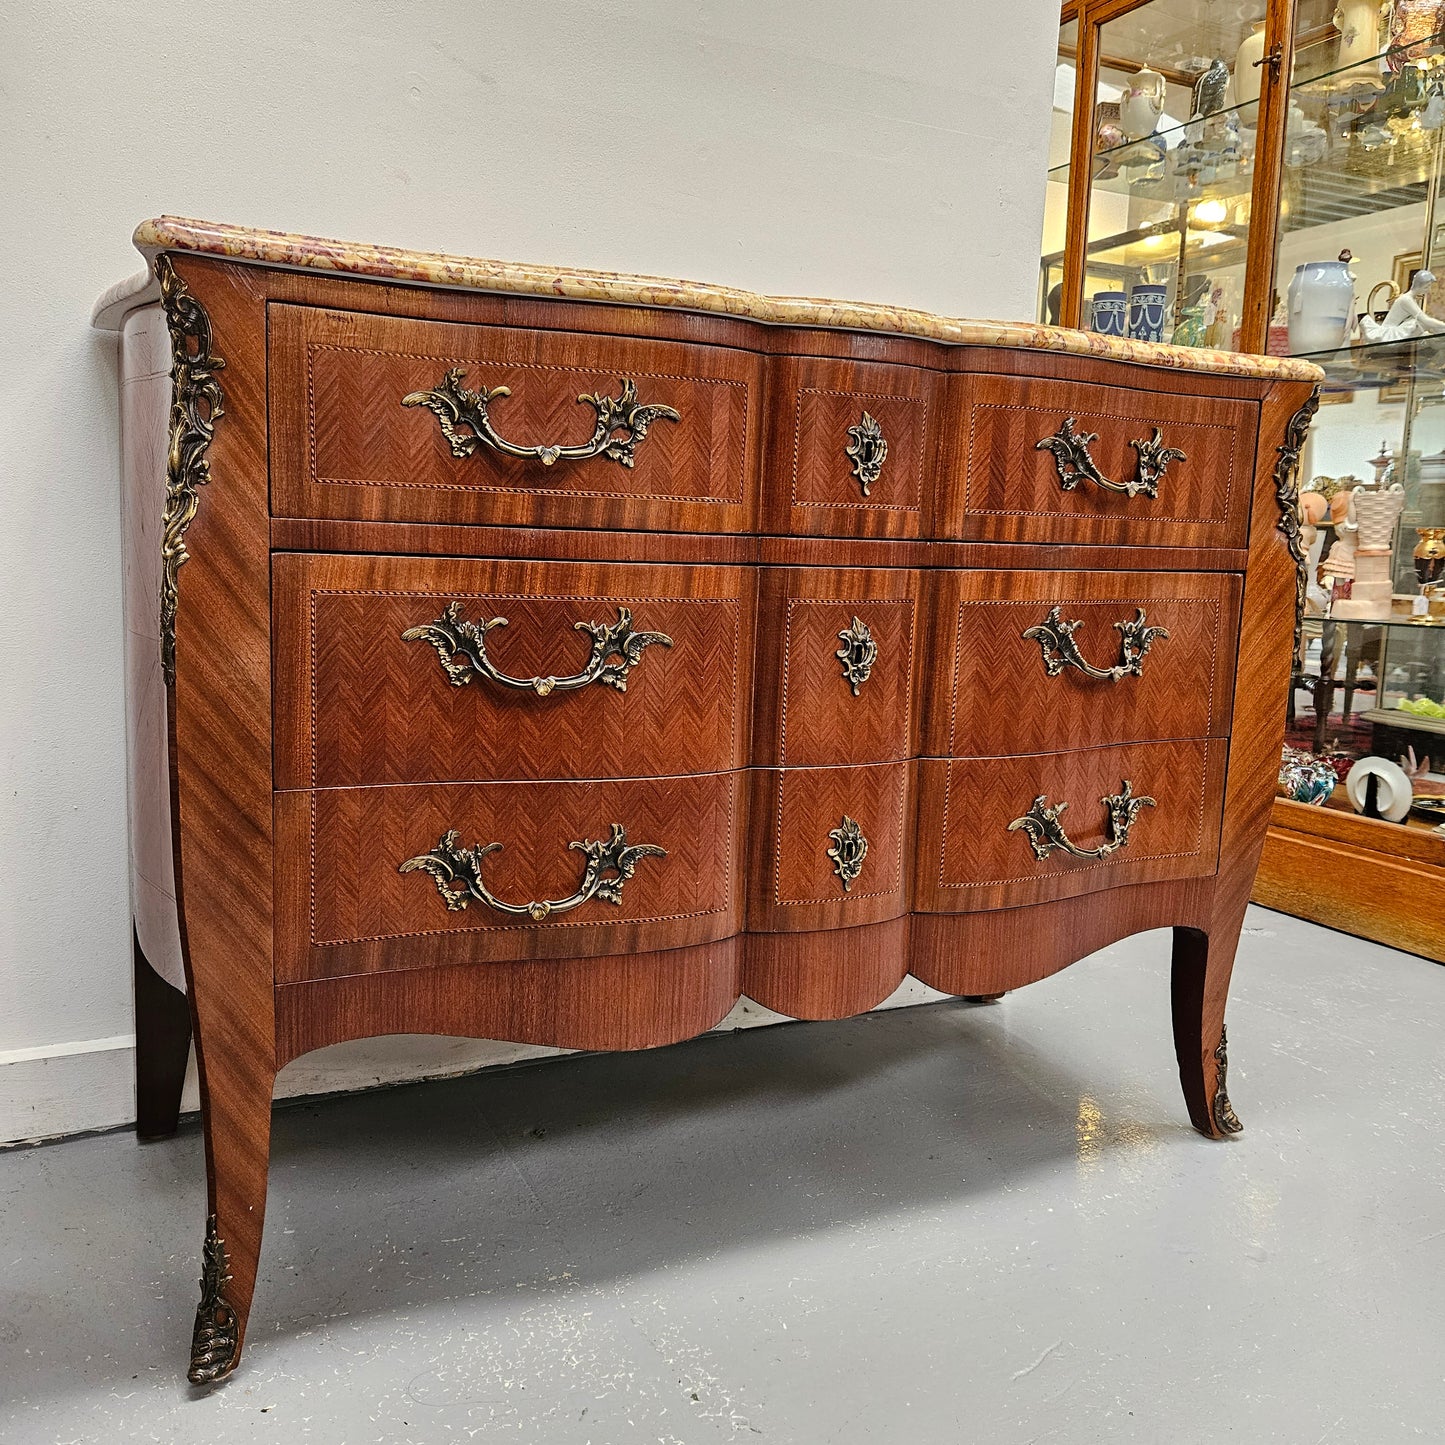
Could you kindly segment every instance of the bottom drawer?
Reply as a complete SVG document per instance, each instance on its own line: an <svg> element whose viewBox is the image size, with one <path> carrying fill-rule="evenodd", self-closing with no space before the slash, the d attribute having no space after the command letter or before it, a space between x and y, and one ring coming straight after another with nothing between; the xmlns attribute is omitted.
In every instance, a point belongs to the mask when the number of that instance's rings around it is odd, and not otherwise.
<svg viewBox="0 0 1445 1445"><path fill-rule="evenodd" d="M904 859L907 842L910 763L755 771L754 775L750 870L749 927L762 932L844 928L896 918L907 910Z"/></svg>
<svg viewBox="0 0 1445 1445"><path fill-rule="evenodd" d="M1070 752L920 763L916 908L922 912L958 912L1006 907L1068 897L1113 886L1210 875L1216 871L1227 743L1219 739L1132 744Z"/></svg>
<svg viewBox="0 0 1445 1445"><path fill-rule="evenodd" d="M402 785L277 793L275 800L277 863L277 981L491 960L567 957L673 949L729 936L740 928L737 878L740 772L694 777L592 782Z"/></svg>

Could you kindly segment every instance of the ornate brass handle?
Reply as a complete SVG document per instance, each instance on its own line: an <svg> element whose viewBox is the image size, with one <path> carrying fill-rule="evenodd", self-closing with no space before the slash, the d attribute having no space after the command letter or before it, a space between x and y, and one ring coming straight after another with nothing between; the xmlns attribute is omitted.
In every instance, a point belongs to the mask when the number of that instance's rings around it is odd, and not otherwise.
<svg viewBox="0 0 1445 1445"><path fill-rule="evenodd" d="M840 826L829 833L831 845L826 851L826 856L832 860L834 871L842 883L845 892L850 891L853 883L860 876L869 845L857 822L847 815L843 815Z"/></svg>
<svg viewBox="0 0 1445 1445"><path fill-rule="evenodd" d="M508 626L508 619L502 616L469 623L460 617L462 603L453 600L440 617L430 623L406 629L401 635L405 641L422 640L432 644L453 686L465 686L478 675L506 688L529 690L540 696L581 689L595 682L626 692L629 670L640 663L644 650L654 642L671 648L673 640L660 632L634 632L630 610L619 606L617 623L577 622L573 627L592 636L591 654L584 669L570 676L518 678L504 673L493 664L486 650L486 635L491 629Z"/></svg>
<svg viewBox="0 0 1445 1445"><path fill-rule="evenodd" d="M1155 640L1169 638L1168 629L1147 624L1144 608L1137 606L1134 620L1115 622L1114 627L1122 633L1119 663L1107 668L1095 668L1083 658L1074 639L1074 633L1082 624L1081 620L1063 621L1060 607L1055 605L1043 623L1027 628L1022 634L1023 638L1039 641L1048 677L1058 676L1066 666L1072 666L1093 679L1117 681L1126 676L1142 676L1143 659Z"/></svg>
<svg viewBox="0 0 1445 1445"><path fill-rule="evenodd" d="M855 479L859 482L864 497L870 496L871 485L879 480L888 449L881 427L874 417L864 409L860 422L847 428L849 440L844 453L849 459Z"/></svg>
<svg viewBox="0 0 1445 1445"><path fill-rule="evenodd" d="M1092 459L1088 447L1098 439L1098 435L1075 430L1075 418L1065 417L1056 434L1036 442L1036 450L1047 450L1052 453L1061 488L1066 491L1074 490L1085 477L1102 488L1134 498L1140 494L1157 498L1158 481L1164 476L1170 461L1187 461L1187 455L1180 449L1164 445L1160 428L1155 426L1151 440L1134 439L1130 443L1138 455L1135 477L1124 481L1116 481L1104 476Z"/></svg>
<svg viewBox="0 0 1445 1445"><path fill-rule="evenodd" d="M659 418L680 422L680 412L666 405L638 403L635 381L623 377L620 396L581 394L577 401L592 406L597 415L592 436L580 445L519 446L502 438L490 420L488 408L493 400L511 395L509 387L469 390L460 384L466 368L450 368L437 388L410 393L402 399L402 406L423 406L434 413L455 457L470 457L480 443L512 457L540 460L547 467L560 460L585 460L601 456L631 469L636 445L645 439L650 425ZM469 428L469 434L457 431L459 425Z"/></svg>
<svg viewBox="0 0 1445 1445"><path fill-rule="evenodd" d="M861 687L871 676L871 670L878 657L878 647L867 625L855 615L850 627L836 634L843 645L833 654L840 662L844 679L850 686L853 696L859 696Z"/></svg>
<svg viewBox="0 0 1445 1445"><path fill-rule="evenodd" d="M554 914L570 911L595 898L621 907L623 886L634 874L638 861L645 856L667 857L667 850L652 844L629 845L624 827L613 822L609 840L570 842L568 848L584 853L587 862L577 890L566 898L514 904L499 899L488 890L482 878L482 862L488 854L503 850L500 843L478 844L471 848L459 847L459 834L453 829L443 834L436 848L400 863L398 871L404 873L420 870L430 875L449 912L465 910L474 899L501 913L541 921Z"/></svg>
<svg viewBox="0 0 1445 1445"><path fill-rule="evenodd" d="M1094 849L1082 849L1068 839L1060 820L1069 805L1065 801L1052 808L1048 807L1046 794L1035 798L1028 812L1010 823L1007 830L1025 830L1037 861L1046 861L1056 848L1080 858L1103 859L1128 846L1131 827L1142 808L1157 806L1153 797L1132 795L1132 781L1125 779L1120 794L1105 796L1100 800L1108 810L1109 840Z"/></svg>

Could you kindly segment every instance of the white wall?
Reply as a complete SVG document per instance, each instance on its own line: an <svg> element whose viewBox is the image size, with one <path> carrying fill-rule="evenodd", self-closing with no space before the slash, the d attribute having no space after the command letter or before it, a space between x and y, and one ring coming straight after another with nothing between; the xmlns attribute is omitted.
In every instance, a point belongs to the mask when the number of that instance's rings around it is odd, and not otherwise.
<svg viewBox="0 0 1445 1445"><path fill-rule="evenodd" d="M102 288L139 268L128 237L138 219L162 212L430 249L696 277L758 289L894 301L954 313L1024 319L1033 312L1058 8L936 0L692 3L681 0L491 0L488 4L378 0L194 5L167 0L9 0L0 55L0 231L7 273L0 298L0 558L6 590L0 728L0 1140L116 1123L132 1118L114 339L89 330L88 310ZM483 1058L474 1045L393 1042L297 1065L282 1082L316 1088Z"/></svg>

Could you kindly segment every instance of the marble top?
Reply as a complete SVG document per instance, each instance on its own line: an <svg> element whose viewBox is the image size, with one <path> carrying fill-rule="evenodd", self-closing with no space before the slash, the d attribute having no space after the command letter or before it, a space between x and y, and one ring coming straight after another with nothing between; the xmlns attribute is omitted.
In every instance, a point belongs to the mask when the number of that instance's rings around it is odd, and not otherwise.
<svg viewBox="0 0 1445 1445"><path fill-rule="evenodd" d="M148 270L107 290L94 307L93 324L103 329L119 329L126 312L159 297L149 264L161 252L186 252L242 262L434 287L668 308L736 317L769 324L871 331L961 345L1001 346L1132 361L1176 369L1275 379L1319 381L1324 373L1303 360L1182 348L1024 322L968 320L876 303L765 295L710 283L454 256L164 216L140 223L134 234L135 245L147 258Z"/></svg>

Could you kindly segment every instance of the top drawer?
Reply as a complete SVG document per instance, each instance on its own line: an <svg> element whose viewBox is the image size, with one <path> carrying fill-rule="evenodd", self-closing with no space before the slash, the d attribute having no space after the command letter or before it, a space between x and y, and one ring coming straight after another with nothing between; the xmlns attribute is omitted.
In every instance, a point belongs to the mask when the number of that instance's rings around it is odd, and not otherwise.
<svg viewBox="0 0 1445 1445"><path fill-rule="evenodd" d="M277 304L269 312L272 509L277 515L316 518L711 531L746 530L751 524L762 360L748 352L678 343L386 317Z"/></svg>
<svg viewBox="0 0 1445 1445"><path fill-rule="evenodd" d="M769 433L764 466L763 526L778 534L865 537L919 537L935 462L939 375L917 367L865 361L778 357L771 362L769 376Z"/></svg>
<svg viewBox="0 0 1445 1445"><path fill-rule="evenodd" d="M1259 413L1257 403L1224 397L1008 375L961 375L953 380L954 450L937 503L939 535L984 540L1232 548L1246 546Z"/></svg>

